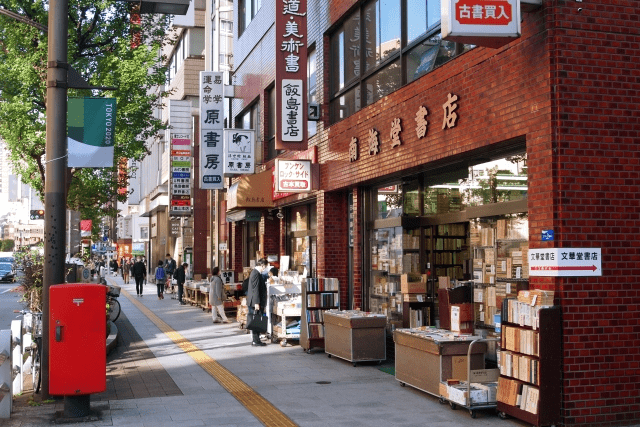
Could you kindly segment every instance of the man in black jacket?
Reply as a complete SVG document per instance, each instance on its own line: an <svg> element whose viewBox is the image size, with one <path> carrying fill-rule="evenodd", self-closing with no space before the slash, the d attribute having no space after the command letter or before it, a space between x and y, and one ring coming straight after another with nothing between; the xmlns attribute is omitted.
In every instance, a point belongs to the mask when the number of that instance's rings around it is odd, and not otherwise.
<svg viewBox="0 0 640 427"><path fill-rule="evenodd" d="M268 261L264 258L258 260L256 267L250 272L247 296L247 304L250 314L258 312L264 315L267 302L267 293L266 282L262 273L265 271L268 265ZM253 346L264 346L267 345L260 340L260 334L256 331L252 331L253 340L252 343Z"/></svg>
<svg viewBox="0 0 640 427"><path fill-rule="evenodd" d="M184 263L178 267L175 272L173 277L176 279L178 290L178 300L180 305L184 305L183 298L182 300L183 294L183 286L185 282L186 278L186 269L189 265L186 263Z"/></svg>
<svg viewBox="0 0 640 427"><path fill-rule="evenodd" d="M146 277L146 269L144 264L139 257L138 257L132 268L132 273L134 277L136 285L136 291L138 296L142 296L143 286L143 282Z"/></svg>

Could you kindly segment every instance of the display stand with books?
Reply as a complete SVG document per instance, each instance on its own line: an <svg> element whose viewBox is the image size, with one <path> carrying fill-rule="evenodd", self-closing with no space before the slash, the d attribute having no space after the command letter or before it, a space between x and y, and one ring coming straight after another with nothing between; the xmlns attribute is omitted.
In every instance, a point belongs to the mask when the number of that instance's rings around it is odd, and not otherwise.
<svg viewBox="0 0 640 427"><path fill-rule="evenodd" d="M340 308L339 281L335 278L305 278L302 284L302 306L300 336L300 344L303 349L309 353L312 348L320 348L324 349L325 345L324 320L324 312L327 310Z"/></svg>
<svg viewBox="0 0 640 427"><path fill-rule="evenodd" d="M533 290L519 292L518 299L507 299L503 301L501 321L501 347L498 359L500 371L497 400L497 408L501 417L509 415L536 426L545 426L558 424L561 420L562 337L561 308L553 305L553 292Z"/></svg>
<svg viewBox="0 0 640 427"><path fill-rule="evenodd" d="M298 340L300 336L301 298L301 285L298 283L293 283L279 280L271 278L268 284L268 335L272 342L280 342L281 346L286 346L288 340Z"/></svg>

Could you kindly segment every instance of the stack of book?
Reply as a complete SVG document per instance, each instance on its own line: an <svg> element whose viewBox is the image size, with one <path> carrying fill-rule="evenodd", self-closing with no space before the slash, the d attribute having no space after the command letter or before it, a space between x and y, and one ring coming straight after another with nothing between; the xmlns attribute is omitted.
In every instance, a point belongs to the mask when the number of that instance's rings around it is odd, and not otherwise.
<svg viewBox="0 0 640 427"><path fill-rule="evenodd" d="M506 404L517 407L533 414L537 414L538 410L539 390L538 388L521 383L515 380L500 377L498 383L497 400Z"/></svg>

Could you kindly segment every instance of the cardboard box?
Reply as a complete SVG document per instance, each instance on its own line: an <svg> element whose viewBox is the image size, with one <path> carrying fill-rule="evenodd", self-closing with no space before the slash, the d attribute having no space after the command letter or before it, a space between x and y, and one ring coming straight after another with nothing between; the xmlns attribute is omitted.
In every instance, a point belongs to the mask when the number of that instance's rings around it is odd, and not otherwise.
<svg viewBox="0 0 640 427"><path fill-rule="evenodd" d="M441 396L448 399L449 397L448 390L448 386L446 383L442 383L442 381L439 385L439 392L440 396Z"/></svg>
<svg viewBox="0 0 640 427"><path fill-rule="evenodd" d="M440 289L451 288L451 282L449 277L447 276L440 276L439 278L438 276L439 288Z"/></svg>
<svg viewBox="0 0 640 427"><path fill-rule="evenodd" d="M466 406L467 404L467 383L461 383L457 385L448 386L449 400L450 400L458 404ZM488 394L487 390L478 388L471 384L469 395L470 399L469 404L478 404L487 402Z"/></svg>
<svg viewBox="0 0 640 427"><path fill-rule="evenodd" d="M425 294L427 291L427 275L403 274L401 277L401 292L404 294L413 294L411 293Z"/></svg>

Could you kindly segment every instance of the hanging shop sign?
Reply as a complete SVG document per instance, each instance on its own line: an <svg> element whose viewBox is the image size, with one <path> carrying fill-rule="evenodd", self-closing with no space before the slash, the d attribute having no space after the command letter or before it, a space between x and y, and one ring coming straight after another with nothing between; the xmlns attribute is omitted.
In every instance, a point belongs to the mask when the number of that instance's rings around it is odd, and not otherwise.
<svg viewBox="0 0 640 427"><path fill-rule="evenodd" d="M200 161L199 188L211 190L224 188L223 178L223 164L224 146L223 142L224 120L224 89L222 72L204 72L200 73L200 136Z"/></svg>
<svg viewBox="0 0 640 427"><path fill-rule="evenodd" d="M307 19L307 0L283 0L277 3L275 28L276 38L276 121L279 125L276 137L276 149L299 150L306 150L307 112L307 94L306 90L307 68L307 45L306 41Z"/></svg>
<svg viewBox="0 0 640 427"><path fill-rule="evenodd" d="M192 185L191 168L192 161L191 152L191 136L187 134L172 134L171 139L171 156L170 167L171 171L170 188L170 215L187 215L191 213L191 189Z"/></svg>
<svg viewBox="0 0 640 427"><path fill-rule="evenodd" d="M571 277L576 276L602 276L601 248L554 248L552 249L529 249L528 255L529 259L529 276L535 276Z"/></svg>
<svg viewBox="0 0 640 427"><path fill-rule="evenodd" d="M92 168L113 167L114 163L114 154L116 111L116 98L95 98L87 97L85 98L69 98L67 107L68 153L68 167L75 167L79 168L86 167Z"/></svg>
<svg viewBox="0 0 640 427"><path fill-rule="evenodd" d="M144 256L145 254L145 244L144 242L142 243L132 243L132 247L131 254L134 256Z"/></svg>
<svg viewBox="0 0 640 427"><path fill-rule="evenodd" d="M224 176L239 174L253 174L255 165L254 160L255 134L255 130L224 129Z"/></svg>
<svg viewBox="0 0 640 427"><path fill-rule="evenodd" d="M305 160L310 160L312 164L316 165L317 161L317 146L313 146L308 149L307 150L295 153L292 159ZM272 178L272 198L274 201L295 194L294 192L279 192L277 188L276 172L275 167L271 170L273 171ZM314 177L317 181L320 177Z"/></svg>
<svg viewBox="0 0 640 427"><path fill-rule="evenodd" d="M170 233L171 237L178 237L181 235L180 232L181 224L180 220L171 220L170 223Z"/></svg>
<svg viewBox="0 0 640 427"><path fill-rule="evenodd" d="M441 32L444 40L495 48L503 46L521 35L520 0L443 0L441 4Z"/></svg>
<svg viewBox="0 0 640 427"><path fill-rule="evenodd" d="M288 160L276 159L275 173L276 185L276 191L280 192L299 193L306 193L312 191L312 181L311 160Z"/></svg>

